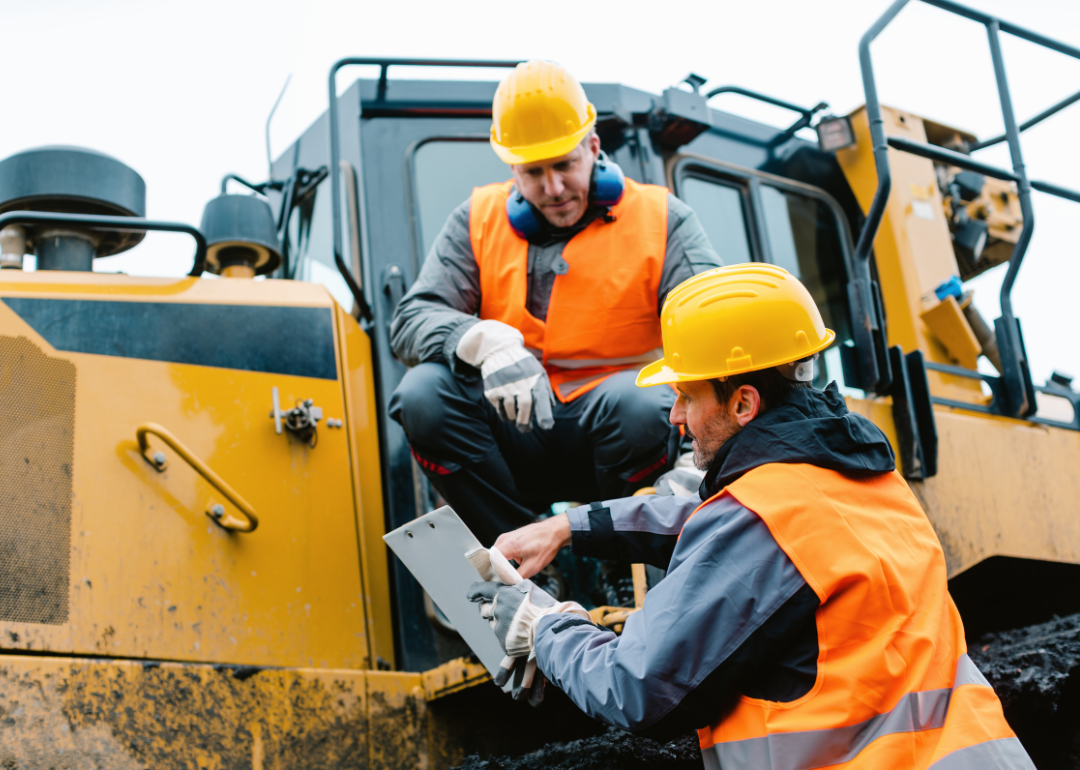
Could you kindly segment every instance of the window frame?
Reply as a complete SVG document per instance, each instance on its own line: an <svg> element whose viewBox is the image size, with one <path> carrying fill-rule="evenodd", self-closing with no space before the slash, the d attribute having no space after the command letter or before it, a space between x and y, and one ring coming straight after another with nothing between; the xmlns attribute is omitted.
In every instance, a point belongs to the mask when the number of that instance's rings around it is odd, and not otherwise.
<svg viewBox="0 0 1080 770"><path fill-rule="evenodd" d="M721 173L706 173L694 168L679 176L680 190L669 183L669 187L677 197L685 202L682 194L681 183L688 178L736 190L739 194L747 245L751 261L767 261L760 258L767 246L755 212L760 209L760 202L755 202L756 192L745 178L739 178Z"/></svg>
<svg viewBox="0 0 1080 770"><path fill-rule="evenodd" d="M773 263L771 250L765 224L761 188L763 184L816 199L825 203L832 212L839 231L843 263L846 272L845 283L849 283L855 274L853 259L854 246L848 221L837 201L821 188L779 176L691 153L678 153L668 160L666 172L668 184L673 193L682 200L681 183L685 178L695 178L715 183L741 186L744 191L744 215L748 215L751 254L753 261Z"/></svg>
<svg viewBox="0 0 1080 770"><path fill-rule="evenodd" d="M488 134L463 133L461 134L435 134L418 139L407 146L404 155L404 178L410 241L414 275L418 276L426 254L422 253L423 245L423 236L419 213L419 200L418 195L419 181L416 175L416 154L425 145L436 142L463 143L481 142L487 144L491 141Z"/></svg>

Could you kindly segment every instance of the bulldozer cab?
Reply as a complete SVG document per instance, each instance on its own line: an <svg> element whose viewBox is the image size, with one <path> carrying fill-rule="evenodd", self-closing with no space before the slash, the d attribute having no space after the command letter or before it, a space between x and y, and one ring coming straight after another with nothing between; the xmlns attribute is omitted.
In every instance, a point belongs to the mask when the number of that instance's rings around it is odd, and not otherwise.
<svg viewBox="0 0 1080 770"><path fill-rule="evenodd" d="M376 361L377 388L384 405L406 370L391 354L388 329L394 308L417 276L434 241L453 209L469 198L472 188L509 179L509 169L490 148L491 104L497 82L395 79L392 75L422 61L365 60L382 74L357 80L338 97L336 109L324 115L274 162L274 179L287 180L280 191L267 191L285 232L282 276L323 283L340 303L368 322ZM666 186L693 208L724 264L764 260L784 267L806 283L839 342L822 357L815 384L822 387L834 379L845 387L840 347L851 342L851 317L846 296L853 250L852 221L858 228L863 216L834 156L796 133L824 108L806 109L791 104L793 123L778 130L713 109L706 102L723 92L704 94L695 75L659 96L617 84L584 84L585 92L598 111L597 129L604 152L634 180ZM390 569L396 598L396 638L407 669L422 670L443 661L439 649L465 652L449 644L420 588L395 558ZM384 418L379 425L389 531L432 509L434 500L397 423ZM327 168L329 134L327 121L338 120L341 255L363 289L358 301L336 267L333 243L333 176Z"/></svg>

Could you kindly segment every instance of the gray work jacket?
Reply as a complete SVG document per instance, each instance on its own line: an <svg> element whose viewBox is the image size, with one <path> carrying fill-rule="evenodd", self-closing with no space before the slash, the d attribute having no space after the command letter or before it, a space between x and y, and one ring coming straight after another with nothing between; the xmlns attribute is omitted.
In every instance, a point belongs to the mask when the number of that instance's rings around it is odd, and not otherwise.
<svg viewBox="0 0 1080 770"><path fill-rule="evenodd" d="M457 374L469 377L476 372L453 355L461 336L479 320L476 316L481 305L480 270L472 249L469 226L471 198L458 206L451 214L428 254L417 279L398 305L391 321L391 346L396 357L409 367L426 361L447 364ZM657 300L657 315L669 290L693 275L722 265L692 209L669 193L668 205L667 245ZM554 280L558 272L565 272L567 266L561 255L572 234L540 245L530 243L528 251L528 275L527 308L534 317L545 321Z"/></svg>

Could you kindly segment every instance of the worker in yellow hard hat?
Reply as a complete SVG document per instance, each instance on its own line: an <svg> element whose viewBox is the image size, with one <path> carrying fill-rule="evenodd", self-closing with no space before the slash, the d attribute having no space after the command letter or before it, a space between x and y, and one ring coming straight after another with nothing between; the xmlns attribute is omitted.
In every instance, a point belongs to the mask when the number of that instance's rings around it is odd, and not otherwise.
<svg viewBox="0 0 1080 770"><path fill-rule="evenodd" d="M564 545L581 554L651 564L668 572L625 623L621 637L591 623L573 602L558 604L528 580L510 586L484 581L469 590L503 645L527 671L535 663L541 673L519 691L537 701L546 677L587 713L612 725L666 740L697 729L706 768L970 768L1034 768L1006 721L994 691L967 655L963 625L947 590L946 562L934 530L895 465L890 442L872 422L849 411L834 382L822 391L811 387L815 356L835 340L806 289L794 276L771 264L746 264L716 269L689 279L669 294L661 313L664 357L638 374L639 386L674 385L679 394L669 419L692 436L695 462L708 473L694 496L640 496L593 503L500 537L495 546L527 579L547 564Z"/></svg>
<svg viewBox="0 0 1080 770"><path fill-rule="evenodd" d="M510 180L478 188L452 213L391 321L391 341L396 357L410 367L391 399L389 414L402 424L416 460L431 482L486 546L503 533L529 523L555 501L624 495L652 482L673 463L679 438L665 418L675 398L671 387L644 392L633 385L639 368L661 357L660 306L677 283L721 264L694 213L665 188L633 181L601 149L596 110L575 78L561 66L544 60L520 63L497 87L492 105L491 148L509 166Z"/></svg>

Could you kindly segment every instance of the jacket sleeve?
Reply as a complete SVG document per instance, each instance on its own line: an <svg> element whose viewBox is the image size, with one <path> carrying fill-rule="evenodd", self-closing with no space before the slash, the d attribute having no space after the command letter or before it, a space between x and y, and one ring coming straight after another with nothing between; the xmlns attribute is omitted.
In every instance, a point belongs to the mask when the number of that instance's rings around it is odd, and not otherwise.
<svg viewBox="0 0 1080 770"><path fill-rule="evenodd" d="M658 295L658 308L661 308L669 291L687 279L706 270L722 266L723 262L713 248L694 211L685 203L670 193L668 199L668 225L667 246Z"/></svg>
<svg viewBox="0 0 1080 770"><path fill-rule="evenodd" d="M390 326L390 342L395 356L409 367L428 361L447 364L455 374L469 378L478 376L474 368L457 359L455 351L462 335L479 320L474 315L479 311L481 298L479 268L473 253L469 232L470 204L468 199L452 212L426 258L417 279L395 309Z"/></svg>
<svg viewBox="0 0 1080 770"><path fill-rule="evenodd" d="M608 724L663 740L716 722L740 691L753 688L754 678L767 680L771 662L790 647L801 630L814 632L817 597L758 516L728 495L706 505L687 523L667 576L648 593L643 608L628 618L621 637L579 618L555 613L539 620L535 648L540 671L587 714ZM816 669L808 675L812 684Z"/></svg>
<svg viewBox="0 0 1080 770"><path fill-rule="evenodd" d="M625 563L644 563L663 569L667 568L684 523L702 502L699 497L642 495L596 503L571 509L567 513L571 525L572 549L575 554Z"/></svg>

